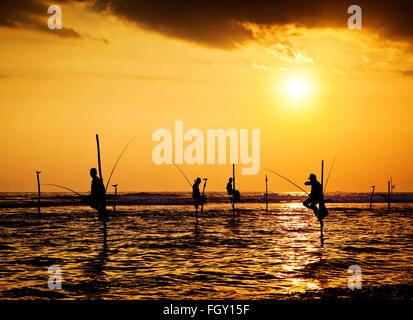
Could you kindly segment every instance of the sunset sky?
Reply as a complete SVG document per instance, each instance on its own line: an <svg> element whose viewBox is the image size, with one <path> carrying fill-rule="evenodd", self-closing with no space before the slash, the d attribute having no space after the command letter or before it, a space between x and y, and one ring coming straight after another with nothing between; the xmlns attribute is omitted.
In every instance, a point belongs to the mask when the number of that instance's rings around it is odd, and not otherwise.
<svg viewBox="0 0 413 320"><path fill-rule="evenodd" d="M321 159L325 160L327 173L334 157L338 154L328 187L329 191L369 191L373 183L379 192L386 190L388 177L392 176L397 191L413 191L412 147L413 129L413 23L411 17L413 6L405 1L393 1L386 5L370 1L200 1L43 1L6 1L0 2L0 120L1 126L0 191L36 191L35 170L42 170L41 182L61 184L79 191L87 191L90 186L89 168L97 166L95 134L100 134L104 180L124 147L133 136L134 141L119 164L111 182L119 184L119 191L189 191L187 183L173 165L154 165L151 152L157 143L152 141L152 133L161 127L174 131L174 120L183 120L185 129L261 129L261 166L276 170L302 186L311 171L319 175ZM233 169L228 165L181 165L191 181L198 176L209 178L207 189L222 192ZM237 187L242 191L263 191L266 172L262 170L255 176L242 176L237 168ZM63 30L47 29L47 6L57 4L62 7ZM347 7L352 4L361 5L363 17L361 30L347 29ZM278 177L269 175L270 192L300 191ZM42 187L46 191L62 191L51 187Z"/></svg>

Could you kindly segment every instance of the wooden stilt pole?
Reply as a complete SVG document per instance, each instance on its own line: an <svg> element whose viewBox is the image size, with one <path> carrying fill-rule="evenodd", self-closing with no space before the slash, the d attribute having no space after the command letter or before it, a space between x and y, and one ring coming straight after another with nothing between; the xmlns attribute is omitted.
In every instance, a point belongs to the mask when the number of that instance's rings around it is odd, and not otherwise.
<svg viewBox="0 0 413 320"><path fill-rule="evenodd" d="M116 184L112 186L115 188L114 202L114 206L113 207L114 213L116 212L116 208L117 192L117 187L118 185Z"/></svg>
<svg viewBox="0 0 413 320"><path fill-rule="evenodd" d="M202 179L204 180L203 190L202 194L201 203L201 213L203 213L204 202L205 198L205 191L207 180L207 178Z"/></svg>
<svg viewBox="0 0 413 320"><path fill-rule="evenodd" d="M40 171L36 171L37 181L38 195L37 200L38 214L42 213L41 212L40 198L41 196L40 184L40 180L39 176L41 172Z"/></svg>
<svg viewBox="0 0 413 320"><path fill-rule="evenodd" d="M102 217L104 226L103 227L104 241L104 245L106 248L107 235L106 222L107 218L106 203L106 194L103 200L102 206L98 211L100 210L99 214L100 214L104 215ZM97 149L98 157L98 166L99 178L101 179L102 185L103 183L102 171L101 162L100 147L99 138L98 134L96 134Z"/></svg>
<svg viewBox="0 0 413 320"><path fill-rule="evenodd" d="M370 198L370 209L372 209L373 198L375 190L375 185L371 186L372 188L372 192Z"/></svg>
<svg viewBox="0 0 413 320"><path fill-rule="evenodd" d="M235 214L235 164L233 164L233 196L232 200L233 199L232 203L233 213L233 217Z"/></svg>
<svg viewBox="0 0 413 320"><path fill-rule="evenodd" d="M102 181L103 182L102 172L101 165L101 161L100 148L99 137L97 133L96 136L97 147L98 159L98 167L99 177Z"/></svg>
<svg viewBox="0 0 413 320"><path fill-rule="evenodd" d="M321 234L320 239L321 243L321 247L325 246L324 245L323 229L323 221L320 221L320 228Z"/></svg>
<svg viewBox="0 0 413 320"><path fill-rule="evenodd" d="M268 212L268 180L267 175L265 176L266 188L265 198L266 204L266 212Z"/></svg>
<svg viewBox="0 0 413 320"><path fill-rule="evenodd" d="M324 201L324 191L323 193L324 187L324 160L322 160L321 167L321 188L322 194L321 201ZM320 233L321 245L322 247L324 243L323 230L323 223L322 219L319 219L320 223ZM320 216L320 212L319 210L319 214Z"/></svg>
<svg viewBox="0 0 413 320"><path fill-rule="evenodd" d="M388 210L390 210L391 206L391 183L389 179L388 184Z"/></svg>

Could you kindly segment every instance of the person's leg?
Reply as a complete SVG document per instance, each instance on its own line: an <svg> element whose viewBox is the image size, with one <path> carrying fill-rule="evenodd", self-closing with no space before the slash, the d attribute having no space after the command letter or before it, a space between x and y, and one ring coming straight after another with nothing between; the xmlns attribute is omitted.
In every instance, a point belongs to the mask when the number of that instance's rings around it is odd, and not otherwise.
<svg viewBox="0 0 413 320"><path fill-rule="evenodd" d="M304 206L310 209L311 209L311 206L312 200L313 199L309 198L307 199L303 202L303 204Z"/></svg>

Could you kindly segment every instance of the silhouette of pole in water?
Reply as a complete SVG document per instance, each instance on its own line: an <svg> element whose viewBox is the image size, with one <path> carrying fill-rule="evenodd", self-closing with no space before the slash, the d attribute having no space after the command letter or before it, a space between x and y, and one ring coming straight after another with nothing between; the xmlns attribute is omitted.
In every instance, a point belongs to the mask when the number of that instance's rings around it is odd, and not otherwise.
<svg viewBox="0 0 413 320"><path fill-rule="evenodd" d="M236 191L235 186L235 164L233 164L233 188L232 186L233 192L232 201L233 217L235 214L235 189Z"/></svg>
<svg viewBox="0 0 413 320"><path fill-rule="evenodd" d="M38 212L40 215L41 211L40 198L41 194L40 185L40 180L39 176L41 173L40 171L36 171L37 181L38 193L37 202Z"/></svg>
<svg viewBox="0 0 413 320"><path fill-rule="evenodd" d="M203 213L203 209L205 198L205 191L207 180L207 178L202 179L204 180L203 190L202 194L201 203L201 213Z"/></svg>
<svg viewBox="0 0 413 320"><path fill-rule="evenodd" d="M390 210L391 206L391 182L392 181L388 180L388 193L387 197L388 203L388 210Z"/></svg>
<svg viewBox="0 0 413 320"><path fill-rule="evenodd" d="M265 198L266 206L266 212L268 212L268 180L267 175L265 176L266 188Z"/></svg>
<svg viewBox="0 0 413 320"><path fill-rule="evenodd" d="M105 194L102 205L102 206L103 207L98 209L102 210L103 215L104 231L103 229L104 237L104 245L106 246L107 235L106 224L107 217L106 204L106 194ZM102 169L101 166L101 159L100 150L99 137L97 133L96 135L97 148L98 158L98 163L99 177L101 180L103 185Z"/></svg>
<svg viewBox="0 0 413 320"><path fill-rule="evenodd" d="M391 176L390 178L390 198L392 201L393 191L393 190L396 186L397 185L393 185L392 178Z"/></svg>
<svg viewBox="0 0 413 320"><path fill-rule="evenodd" d="M115 188L114 203L113 207L114 213L116 213L116 208L117 192L117 186L118 186L116 183L115 185L111 185Z"/></svg>
<svg viewBox="0 0 413 320"><path fill-rule="evenodd" d="M322 160L321 167L321 191L322 189L321 201L324 202L324 188L323 190L324 182L324 160ZM320 217L319 221L320 223L320 235L321 245L322 247L324 243L323 230L323 218ZM320 214L320 209L319 211L319 216Z"/></svg>
<svg viewBox="0 0 413 320"><path fill-rule="evenodd" d="M372 187L371 185L372 191L370 198L370 209L372 209L373 198L375 190L375 185L373 185Z"/></svg>

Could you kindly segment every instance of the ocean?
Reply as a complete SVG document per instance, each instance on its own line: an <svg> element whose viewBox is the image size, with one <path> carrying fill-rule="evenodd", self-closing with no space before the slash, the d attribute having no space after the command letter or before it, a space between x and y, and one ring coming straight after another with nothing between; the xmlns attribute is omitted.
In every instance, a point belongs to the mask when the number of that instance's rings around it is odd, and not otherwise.
<svg viewBox="0 0 413 320"><path fill-rule="evenodd" d="M103 225L97 218L96 211L82 204L76 196L68 193L50 193L42 195L43 206L39 215L31 193L1 193L0 198L0 299L288 299L317 299L329 298L348 299L359 298L412 299L413 277L413 209L412 194L394 194L390 212L383 196L377 195L372 210L369 206L369 194L327 194L329 214L324 223L324 244L321 245L319 224L313 213L301 205L305 195L299 193L271 194L268 213L261 193L246 194L243 202L236 205L237 209L234 216L227 197L222 193L209 193L203 212L196 219L189 193L124 193L119 196L116 213L112 212L107 227L107 242L103 237ZM61 289L49 289L48 284L50 266L58 266L61 271ZM361 271L361 289L347 287L350 277L349 268L357 265ZM112 202L109 198L108 209Z"/></svg>

